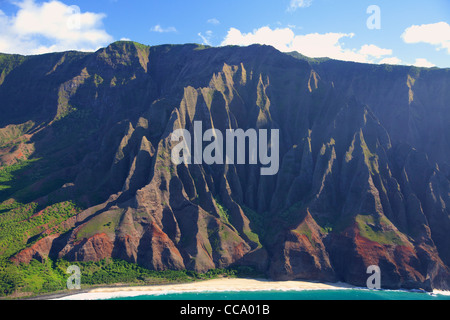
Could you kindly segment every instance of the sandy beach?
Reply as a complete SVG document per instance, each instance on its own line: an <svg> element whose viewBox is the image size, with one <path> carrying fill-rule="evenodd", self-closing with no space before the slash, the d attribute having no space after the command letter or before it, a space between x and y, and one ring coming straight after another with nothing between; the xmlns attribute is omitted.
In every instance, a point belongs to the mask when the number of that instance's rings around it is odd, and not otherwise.
<svg viewBox="0 0 450 320"><path fill-rule="evenodd" d="M93 289L82 293L66 296L54 300L98 300L125 297L133 297L145 295L158 295L171 293L204 292L252 291L290 291L313 290L334 290L351 289L355 287L342 283L328 284L312 282L298 281L274 281L254 279L236 279L224 278L184 284L131 287L101 288Z"/></svg>
<svg viewBox="0 0 450 320"><path fill-rule="evenodd" d="M450 291L436 290L435 291L434 289L433 294L443 295L446 296L450 296Z"/></svg>

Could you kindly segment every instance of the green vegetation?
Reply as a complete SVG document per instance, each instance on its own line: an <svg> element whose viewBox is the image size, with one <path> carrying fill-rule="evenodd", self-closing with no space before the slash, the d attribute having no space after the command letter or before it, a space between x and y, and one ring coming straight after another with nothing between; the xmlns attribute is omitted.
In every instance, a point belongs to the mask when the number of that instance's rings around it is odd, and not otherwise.
<svg viewBox="0 0 450 320"><path fill-rule="evenodd" d="M241 240L238 235L239 234L235 228L233 228L233 232L223 226L222 226L220 231L222 236L222 239L225 241L231 240L237 243L239 243ZM218 248L219 250L220 252L220 248Z"/></svg>
<svg viewBox="0 0 450 320"><path fill-rule="evenodd" d="M201 44L196 44L196 48L195 46L194 51L199 51L211 48L212 47Z"/></svg>
<svg viewBox="0 0 450 320"><path fill-rule="evenodd" d="M332 59L326 58L311 58L303 55L295 51L291 52L287 52L286 54L291 56L297 59L306 61L312 64L319 64L319 63L331 60Z"/></svg>
<svg viewBox="0 0 450 320"><path fill-rule="evenodd" d="M167 271L154 271L146 269L135 264L119 260L108 259L97 262L70 262L63 260L51 261L53 260L47 260L42 263L34 260L28 265L21 264L17 265L5 260L0 260L0 296L8 296L14 293L19 294L35 295L56 292L61 292L65 290L67 280L70 275L65 272L70 265L77 265L81 271L81 279L82 289L103 285L124 284L144 285L178 283L184 283L221 277L261 277L262 275L253 269L248 267L242 267L211 270L205 273L200 273L185 270L181 271L165 270Z"/></svg>
<svg viewBox="0 0 450 320"><path fill-rule="evenodd" d="M261 249L262 245L258 234L254 232L249 229L244 229L244 232L248 239L253 242L257 244L259 249L260 247Z"/></svg>
<svg viewBox="0 0 450 320"><path fill-rule="evenodd" d="M24 123L16 125L10 125L4 128L0 128L0 148L6 148L18 145L22 142L27 141L22 136L31 130L35 126L34 122L30 120Z"/></svg>
<svg viewBox="0 0 450 320"><path fill-rule="evenodd" d="M96 234L106 233L106 234L110 233L114 233L114 232L120 221L123 211L123 210L119 209L117 210L105 212L97 216L92 219L78 232L77 237L78 241L83 239L88 238Z"/></svg>
<svg viewBox="0 0 450 320"><path fill-rule="evenodd" d="M264 232L264 227L263 216L257 213L253 210L243 205L241 207L243 210L246 216L250 221L250 225L252 229L253 230L262 236L263 230Z"/></svg>
<svg viewBox="0 0 450 320"><path fill-rule="evenodd" d="M223 221L227 224L230 224L230 217L228 213L228 210L223 206L221 204L217 198L215 198L216 205L218 209L218 212L222 220Z"/></svg>
<svg viewBox="0 0 450 320"><path fill-rule="evenodd" d="M265 235L264 228L263 216L261 215L260 215L251 209L245 206L241 206L241 207L244 212L244 213L249 220L250 222L250 229L248 230L244 230L245 235L247 236L249 240L258 244L258 248L262 247L261 240L262 238L263 240Z"/></svg>
<svg viewBox="0 0 450 320"><path fill-rule="evenodd" d="M165 170L165 171L171 175L173 175L175 172L175 167L174 169L171 165L170 167L168 166L162 165L157 168L159 172L161 172Z"/></svg>
<svg viewBox="0 0 450 320"><path fill-rule="evenodd" d="M17 163L10 166L6 166L0 167L0 191L2 191L8 189L19 189L17 188L13 188L13 185L15 181L15 177L32 164L32 163L38 161L35 159L33 160L22 160ZM2 199L3 194L0 194L0 202Z"/></svg>
<svg viewBox="0 0 450 320"><path fill-rule="evenodd" d="M217 234L221 236L224 241L231 240L238 242L241 240L237 236L244 237L233 225L229 214L227 209L223 206L216 197L215 200L218 210L219 215L222 221L230 227L233 232L228 231L223 225L220 230L218 229L212 230L208 230L208 236L213 246L214 250L220 251L219 241L218 237L212 237ZM260 240L259 233L255 233L252 224L251 219L258 220L260 219L258 215L250 209L246 208L249 213L247 214L253 217L249 219L251 224L250 228L244 228L243 232L247 238L247 239L256 244L257 244L258 248L262 247ZM260 225L258 231L262 233L262 222L260 221L256 223Z"/></svg>
<svg viewBox="0 0 450 320"><path fill-rule="evenodd" d="M328 234L334 231L332 230L334 229L332 224L329 222L327 222L325 226L325 227L322 228L322 229L325 234Z"/></svg>
<svg viewBox="0 0 450 320"><path fill-rule="evenodd" d="M372 175L378 174L380 173L379 168L378 160L378 156L376 153L372 153L366 143L363 135L361 131L360 135L361 143L361 147L363 151L365 159L365 161Z"/></svg>
<svg viewBox="0 0 450 320"><path fill-rule="evenodd" d="M100 86L104 81L104 80L100 75L96 74L94 76L94 80L93 80L96 87Z"/></svg>
<svg viewBox="0 0 450 320"><path fill-rule="evenodd" d="M7 75L15 68L24 62L27 58L24 56L13 54L15 55L5 54L1 54L0 52L0 70L3 70L2 71L0 75L0 85L2 85Z"/></svg>
<svg viewBox="0 0 450 320"><path fill-rule="evenodd" d="M310 227L306 221L303 222L303 223L299 225L297 229L293 230L293 232L299 235L303 235L307 237L310 243L313 247L317 249L319 245L318 244L313 237L312 232L313 234L313 232ZM327 231L319 226L321 232L324 233Z"/></svg>
<svg viewBox="0 0 450 320"><path fill-rule="evenodd" d="M292 231L300 235L305 235L308 239L311 244L315 243L314 242L312 238L312 232L307 223L305 222L301 223L298 228Z"/></svg>
<svg viewBox="0 0 450 320"><path fill-rule="evenodd" d="M371 241L376 242L380 244L387 245L406 245L406 244L399 234L393 230L384 230L383 226L384 227L388 226L391 224L387 218L376 219L372 216L368 215L358 215L355 219L361 236Z"/></svg>
<svg viewBox="0 0 450 320"><path fill-rule="evenodd" d="M45 179L45 177L49 176L55 168L50 167L48 161L41 163L41 159L32 159L30 160L20 160L13 165L0 167L0 204L8 199L12 198L21 203L30 203L36 199L49 194L53 191L61 187L66 182L63 178ZM40 186L32 185L41 180Z"/></svg>
<svg viewBox="0 0 450 320"><path fill-rule="evenodd" d="M37 212L37 203L24 204L13 202L7 202L0 205L0 254L4 257L8 257L14 254L35 242L43 236L43 232L48 230L54 227L80 212L80 209L76 207L74 203L68 201L55 204ZM62 232L67 230L54 230Z"/></svg>

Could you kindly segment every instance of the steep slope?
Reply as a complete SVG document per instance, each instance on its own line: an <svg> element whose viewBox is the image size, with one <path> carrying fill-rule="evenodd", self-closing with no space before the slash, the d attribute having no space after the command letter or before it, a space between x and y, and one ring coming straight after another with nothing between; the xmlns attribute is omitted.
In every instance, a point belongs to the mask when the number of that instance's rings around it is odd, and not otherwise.
<svg viewBox="0 0 450 320"><path fill-rule="evenodd" d="M366 270L369 265L380 265L383 288L450 288L450 242L450 154L450 70L368 65L326 60L314 60L283 54L268 46L209 48L193 45L149 47L130 42L117 42L95 53L70 52L26 57L2 55L0 91L0 161L5 166L0 179L1 228L15 228L11 218L17 215L29 222L18 236L0 235L0 252L14 261L28 262L32 259L60 258L82 261L95 261L110 257L118 258L156 270L188 269L202 272L235 264L254 266L276 279L340 280L364 286L367 278ZM275 176L260 176L260 165L174 165L171 160L171 132L181 128L192 132L194 121L202 121L203 129L280 129L280 172ZM64 207L70 199L78 205L56 219L50 206ZM44 228L33 227L41 222L35 217L43 217Z"/></svg>

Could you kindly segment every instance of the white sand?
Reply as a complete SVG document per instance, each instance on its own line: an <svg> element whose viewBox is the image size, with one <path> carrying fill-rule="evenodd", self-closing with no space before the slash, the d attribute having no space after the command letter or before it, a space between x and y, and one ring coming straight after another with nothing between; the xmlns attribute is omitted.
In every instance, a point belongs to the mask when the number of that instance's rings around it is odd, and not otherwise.
<svg viewBox="0 0 450 320"><path fill-rule="evenodd" d="M450 296L450 291L434 290L433 293L434 294L449 296Z"/></svg>
<svg viewBox="0 0 450 320"><path fill-rule="evenodd" d="M133 297L145 295L157 295L174 293L201 292L218 292L241 291L292 291L315 290L328 290L351 289L355 287L343 283L329 284L299 281L274 281L250 279L234 279L224 278L205 281L183 284L134 287L100 288L91 290L85 293L76 294L57 299L58 300L97 300L124 297Z"/></svg>

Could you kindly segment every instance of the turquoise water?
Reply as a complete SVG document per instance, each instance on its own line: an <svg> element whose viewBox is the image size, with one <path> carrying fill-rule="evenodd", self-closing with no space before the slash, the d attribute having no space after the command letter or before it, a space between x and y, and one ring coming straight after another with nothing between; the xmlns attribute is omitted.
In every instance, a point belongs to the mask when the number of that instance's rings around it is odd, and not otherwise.
<svg viewBox="0 0 450 320"><path fill-rule="evenodd" d="M112 299L110 300L450 300L450 296L438 295L432 295L424 293L420 293L397 291L380 291L358 290L321 290L319 291L273 291L251 292L215 292L193 293L176 293L160 295L147 295L135 297L127 297Z"/></svg>

